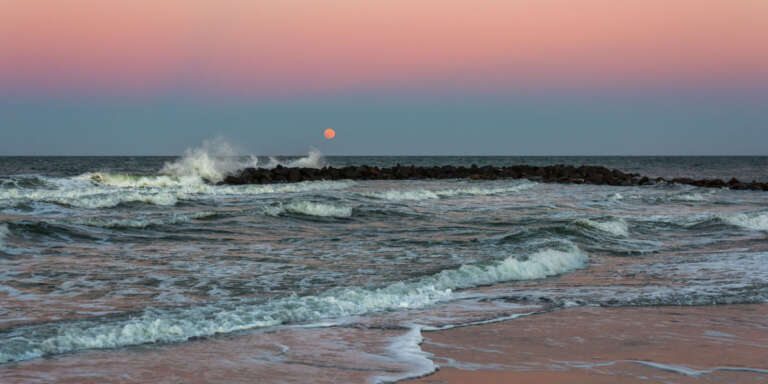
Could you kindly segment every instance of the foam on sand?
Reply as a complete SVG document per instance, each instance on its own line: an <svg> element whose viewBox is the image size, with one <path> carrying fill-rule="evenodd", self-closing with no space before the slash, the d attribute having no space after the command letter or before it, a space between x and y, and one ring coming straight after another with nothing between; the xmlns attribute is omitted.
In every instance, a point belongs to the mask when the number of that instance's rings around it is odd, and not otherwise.
<svg viewBox="0 0 768 384"><path fill-rule="evenodd" d="M389 353L399 361L406 363L413 367L411 371L391 376L381 376L373 377L371 381L374 383L394 383L405 379L425 376L436 371L438 367L433 361L429 359L430 355L422 350L420 346L423 341L421 330L422 326L412 326L408 332L394 339L387 349Z"/></svg>
<svg viewBox="0 0 768 384"><path fill-rule="evenodd" d="M665 364L651 361L635 360L621 360L623 361L646 366L657 369L691 377L697 377L699 376L713 373L717 371L737 371L759 373L764 374L768 374L768 370L764 369L745 367L716 367L705 369L694 369L686 366L670 364Z"/></svg>
<svg viewBox="0 0 768 384"><path fill-rule="evenodd" d="M532 254L522 260L515 257L509 257L498 263L486 266L469 265L413 280L395 282L381 288L339 287L314 296L291 296L264 302L239 301L231 304L216 304L185 308L149 309L140 314L127 319L103 319L99 322L93 321L43 324L18 329L0 336L0 363L95 348L112 348L149 343L184 341L188 339L255 328L396 310L420 308L451 299L453 290L514 280L538 279L571 271L585 266L588 256L572 244L563 249L545 249Z"/></svg>

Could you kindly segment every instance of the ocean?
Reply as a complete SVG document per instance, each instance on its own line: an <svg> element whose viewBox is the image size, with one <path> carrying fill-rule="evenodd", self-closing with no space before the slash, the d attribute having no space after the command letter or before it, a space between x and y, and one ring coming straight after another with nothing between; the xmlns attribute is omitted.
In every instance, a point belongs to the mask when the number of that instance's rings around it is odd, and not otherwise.
<svg viewBox="0 0 768 384"><path fill-rule="evenodd" d="M314 152L305 157L215 157L197 150L180 157L0 157L0 382L390 382L427 375L442 365L419 347L425 333L465 326L528 318L575 307L727 306L768 301L768 194L761 191L737 191L666 184L630 187L539 183L527 180L438 180L324 181L266 185L218 186L203 182L220 180L225 173L245 166L448 165L600 165L649 176L711 178L768 181L768 157L516 157L426 156L414 157L326 157Z"/></svg>

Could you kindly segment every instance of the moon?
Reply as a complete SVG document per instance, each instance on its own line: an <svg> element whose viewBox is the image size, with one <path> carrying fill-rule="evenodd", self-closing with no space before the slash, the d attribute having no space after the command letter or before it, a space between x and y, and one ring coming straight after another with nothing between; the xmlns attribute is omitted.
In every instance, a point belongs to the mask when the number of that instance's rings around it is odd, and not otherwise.
<svg viewBox="0 0 768 384"><path fill-rule="evenodd" d="M326 139L330 139L329 140L334 138L336 133L335 132L334 130L329 128L324 131L324 135Z"/></svg>

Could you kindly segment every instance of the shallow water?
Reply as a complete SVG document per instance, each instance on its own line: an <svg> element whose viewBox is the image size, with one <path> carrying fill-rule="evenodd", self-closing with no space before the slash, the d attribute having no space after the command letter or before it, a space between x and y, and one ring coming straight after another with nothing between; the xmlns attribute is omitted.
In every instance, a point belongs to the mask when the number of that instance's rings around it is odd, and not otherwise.
<svg viewBox="0 0 768 384"><path fill-rule="evenodd" d="M427 373L436 367L419 349L420 331L573 306L626 306L760 303L768 300L768 193L704 188L666 184L641 187L543 184L522 180L325 181L275 185L213 186L205 183L238 166L288 164L307 166L365 164L385 166L397 163L423 165L595 164L653 176L692 176L768 180L768 158L524 158L514 157L322 158L315 154L303 159L214 158L192 151L182 158L0 158L0 381L47 381L65 378L97 382L144 381L159 377L195 381L182 373L201 369L219 373L238 366L243 376L229 379L300 382L310 374L322 381L388 381ZM172 356L174 361L159 369L171 376L153 376L140 367ZM644 276L641 284L597 279L605 273L620 276ZM557 284L575 272L596 281L569 286ZM606 260L628 260L626 267L605 270ZM288 365L295 376L268 376L268 372L284 372Z"/></svg>

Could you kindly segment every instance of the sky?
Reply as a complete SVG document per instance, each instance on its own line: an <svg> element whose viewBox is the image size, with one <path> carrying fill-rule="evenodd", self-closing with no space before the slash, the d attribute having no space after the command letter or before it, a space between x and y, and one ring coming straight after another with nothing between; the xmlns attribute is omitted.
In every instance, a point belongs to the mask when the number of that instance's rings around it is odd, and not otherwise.
<svg viewBox="0 0 768 384"><path fill-rule="evenodd" d="M214 137L225 137L250 154L299 154L314 146L328 155L768 155L768 7L768 1L758 0L285 0L0 0L0 155L171 155ZM337 130L333 141L322 138L326 127Z"/></svg>

